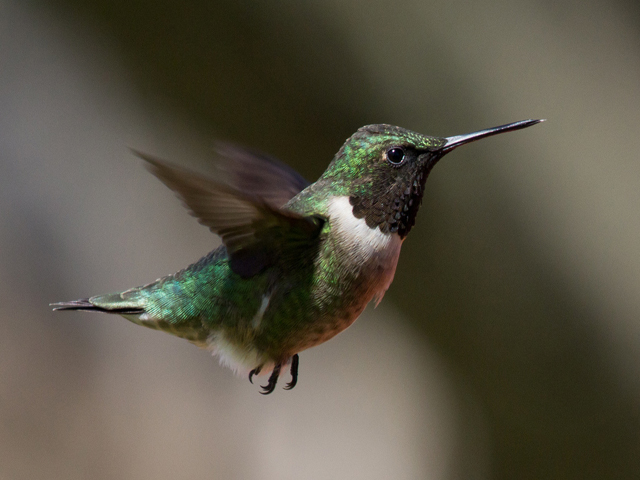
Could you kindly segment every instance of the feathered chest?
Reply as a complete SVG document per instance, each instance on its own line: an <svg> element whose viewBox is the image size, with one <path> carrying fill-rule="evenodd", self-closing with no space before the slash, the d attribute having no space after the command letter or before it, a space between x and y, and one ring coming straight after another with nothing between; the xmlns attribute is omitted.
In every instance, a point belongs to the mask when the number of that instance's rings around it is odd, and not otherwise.
<svg viewBox="0 0 640 480"><path fill-rule="evenodd" d="M396 233L384 233L377 227L371 228L364 219L356 218L353 213L353 208L347 196L340 196L331 198L327 212L331 230L330 234L332 246L331 253L332 257L331 261L344 277L360 283L362 288L366 289L371 296L376 295L381 298L393 279L402 243L401 237Z"/></svg>

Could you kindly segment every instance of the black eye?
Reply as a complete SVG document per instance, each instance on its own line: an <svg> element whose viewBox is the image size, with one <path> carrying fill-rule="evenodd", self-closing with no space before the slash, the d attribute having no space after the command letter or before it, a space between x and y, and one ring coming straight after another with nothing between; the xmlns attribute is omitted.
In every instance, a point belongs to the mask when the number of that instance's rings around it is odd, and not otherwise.
<svg viewBox="0 0 640 480"><path fill-rule="evenodd" d="M402 163L404 159L405 155L404 150L400 147L393 147L387 151L387 159L390 163L394 165L398 165Z"/></svg>

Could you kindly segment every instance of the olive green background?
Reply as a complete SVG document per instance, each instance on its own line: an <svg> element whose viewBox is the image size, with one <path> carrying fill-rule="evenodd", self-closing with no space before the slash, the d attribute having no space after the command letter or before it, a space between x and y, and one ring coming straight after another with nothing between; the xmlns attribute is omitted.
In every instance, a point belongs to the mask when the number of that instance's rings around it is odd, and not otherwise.
<svg viewBox="0 0 640 480"><path fill-rule="evenodd" d="M0 295L0 479L318 478L569 479L636 478L640 469L640 49L639 10L634 2L510 2L498 0L434 2L148 1L0 0ZM416 227L405 242L394 282L378 310L369 309L352 328L331 342L302 354L300 383L292 393L279 389L268 398L189 344L104 315L51 313L48 303L130 288L179 269L219 244L127 150L128 145L206 172L215 138L243 143L281 158L311 180L320 174L348 135L366 123L389 123L436 136L456 135L527 118L548 118L546 124L469 145L446 157L432 172Z"/></svg>

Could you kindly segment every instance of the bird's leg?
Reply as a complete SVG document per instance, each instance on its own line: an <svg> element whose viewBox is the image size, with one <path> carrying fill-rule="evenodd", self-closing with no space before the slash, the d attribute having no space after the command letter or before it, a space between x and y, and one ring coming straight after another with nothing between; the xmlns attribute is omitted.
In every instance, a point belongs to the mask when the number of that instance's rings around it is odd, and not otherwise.
<svg viewBox="0 0 640 480"><path fill-rule="evenodd" d="M281 364L276 364L274 368L266 386L261 386L263 391L259 393L266 395L273 392L275 388L280 372L281 368Z"/></svg>
<svg viewBox="0 0 640 480"><path fill-rule="evenodd" d="M294 354L292 358L291 367L290 371L292 379L287 384L284 388L285 390L289 390L293 389L296 385L298 376L299 358L298 354Z"/></svg>
<svg viewBox="0 0 640 480"><path fill-rule="evenodd" d="M251 370L251 372L249 374L249 380L251 384L253 384L252 377L259 374L262 368L262 365L261 365Z"/></svg>

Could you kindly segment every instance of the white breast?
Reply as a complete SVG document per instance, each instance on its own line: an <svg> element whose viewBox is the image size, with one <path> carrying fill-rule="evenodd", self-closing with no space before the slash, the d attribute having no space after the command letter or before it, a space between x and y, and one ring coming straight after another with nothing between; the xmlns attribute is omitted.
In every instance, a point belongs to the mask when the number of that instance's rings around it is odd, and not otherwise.
<svg viewBox="0 0 640 480"><path fill-rule="evenodd" d="M348 196L333 197L329 204L328 212L332 231L340 240L341 250L350 262L356 262L364 269L379 275L379 279L375 287L376 304L379 302L393 279L403 239L396 233L383 233L378 227L372 228L367 225L365 220L356 218L353 214L353 209Z"/></svg>

